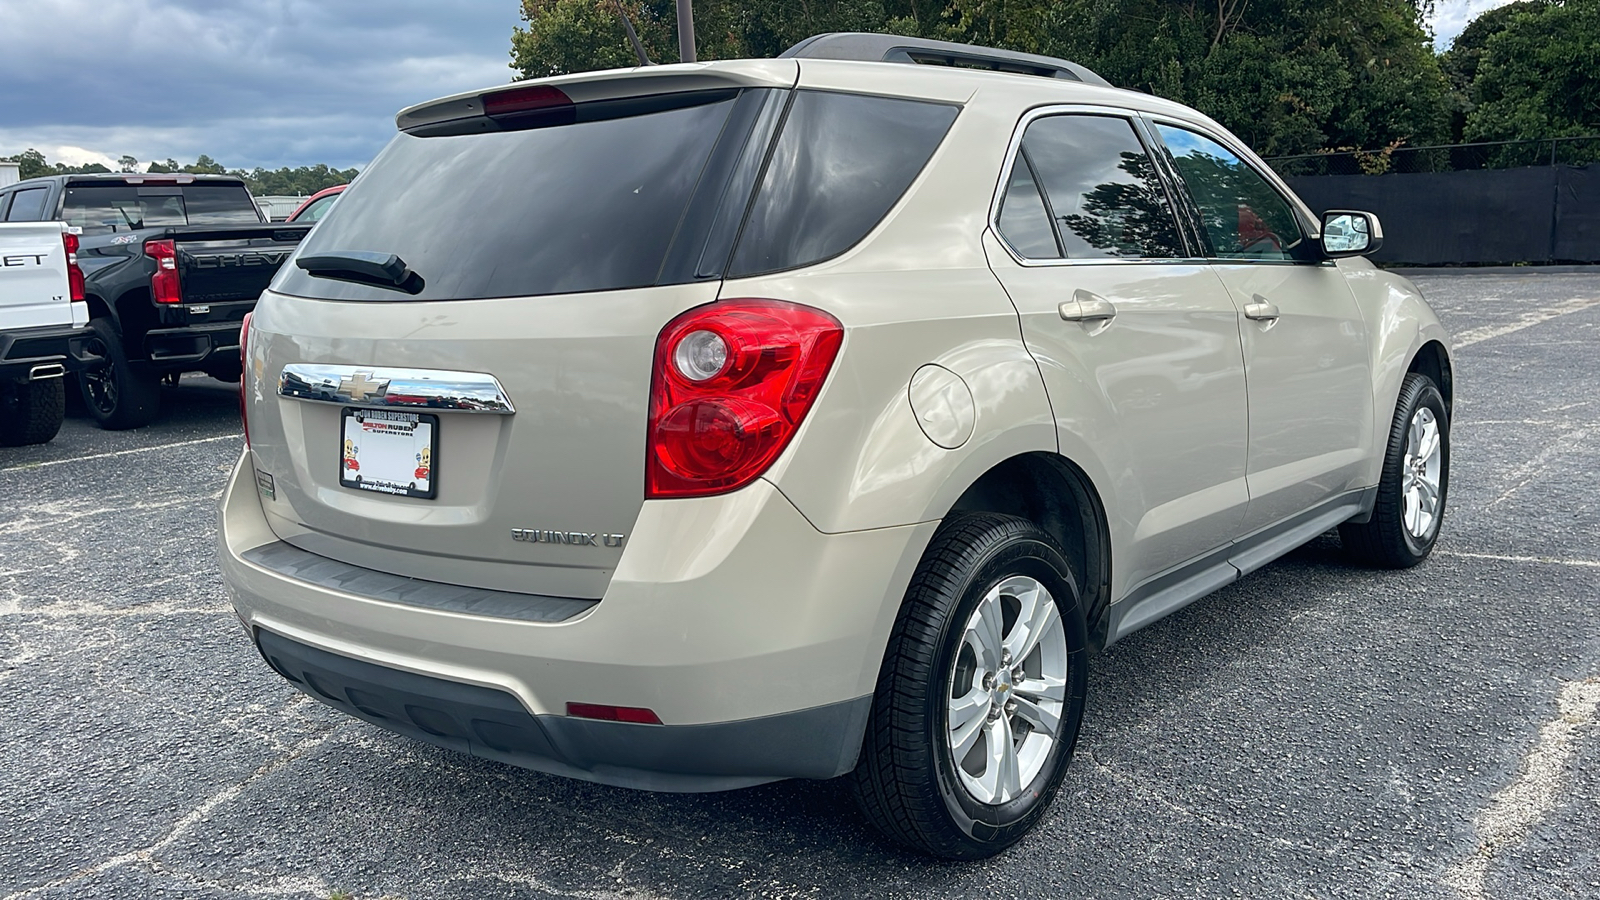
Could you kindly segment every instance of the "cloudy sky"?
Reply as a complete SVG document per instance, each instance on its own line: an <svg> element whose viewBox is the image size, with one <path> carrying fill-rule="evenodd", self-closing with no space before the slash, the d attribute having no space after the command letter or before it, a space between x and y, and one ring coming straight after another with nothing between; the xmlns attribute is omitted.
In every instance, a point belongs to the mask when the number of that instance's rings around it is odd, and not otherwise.
<svg viewBox="0 0 1600 900"><path fill-rule="evenodd" d="M0 22L28 24L0 31L0 157L35 147L53 161L108 162L126 153L142 160L175 158L186 163L205 153L230 167L295 166L322 162L342 168L366 164L393 132L393 113L414 102L509 80L509 36L519 21L517 0L0 0ZM1475 14L1507 0L1438 0L1433 26L1442 49Z"/></svg>

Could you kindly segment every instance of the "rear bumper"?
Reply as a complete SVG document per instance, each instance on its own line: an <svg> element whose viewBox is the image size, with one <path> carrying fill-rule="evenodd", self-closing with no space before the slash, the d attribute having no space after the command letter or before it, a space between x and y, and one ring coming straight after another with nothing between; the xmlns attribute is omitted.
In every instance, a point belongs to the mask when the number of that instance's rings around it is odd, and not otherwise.
<svg viewBox="0 0 1600 900"><path fill-rule="evenodd" d="M240 346L241 323L236 321L183 327L153 329L147 333L144 342L145 357L153 370L163 372L196 370L221 362L237 365Z"/></svg>
<svg viewBox="0 0 1600 900"><path fill-rule="evenodd" d="M103 358L89 351L88 343L94 332L87 328L68 325L57 325L0 332L0 379L28 379L38 377L56 377L62 374L79 371L103 363Z"/></svg>
<svg viewBox="0 0 1600 900"><path fill-rule="evenodd" d="M662 791L700 791L737 788L781 777L829 778L852 769L870 705L869 697L797 712L744 721L698 725L644 725L579 719L560 715L532 715L510 693L389 668L334 654L264 631L257 632L257 647L272 668L307 694L349 714L404 735L469 754L554 774L623 786Z"/></svg>
<svg viewBox="0 0 1600 900"><path fill-rule="evenodd" d="M597 603L532 597L518 613L514 595L461 589L458 597L425 582L390 584L397 577L295 558L267 527L262 502L246 456L222 496L219 556L236 609L272 666L313 696L378 725L437 744L538 770L615 785L677 791L720 790L791 777L828 778L853 768L888 634L910 575L937 523L832 535L817 532L774 487L763 481L721 498L646 502L604 598ZM649 708L665 725L637 725L567 717L567 702Z"/></svg>

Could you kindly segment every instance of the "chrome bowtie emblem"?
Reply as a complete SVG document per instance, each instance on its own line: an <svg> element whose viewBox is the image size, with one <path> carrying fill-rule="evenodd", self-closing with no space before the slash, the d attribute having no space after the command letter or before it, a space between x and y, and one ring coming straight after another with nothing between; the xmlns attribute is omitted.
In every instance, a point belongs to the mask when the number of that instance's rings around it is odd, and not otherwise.
<svg viewBox="0 0 1600 900"><path fill-rule="evenodd" d="M352 376L345 377L340 380L338 391L354 401L363 401L370 397L383 395L389 384L389 379L383 378L369 381L370 373L366 372L357 372Z"/></svg>

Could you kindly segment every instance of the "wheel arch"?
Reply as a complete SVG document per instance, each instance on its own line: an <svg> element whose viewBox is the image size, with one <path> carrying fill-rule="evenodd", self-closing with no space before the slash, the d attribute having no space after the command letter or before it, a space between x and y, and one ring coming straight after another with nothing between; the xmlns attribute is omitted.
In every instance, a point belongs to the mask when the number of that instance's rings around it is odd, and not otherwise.
<svg viewBox="0 0 1600 900"><path fill-rule="evenodd" d="M1034 451L1010 457L986 470L957 498L947 515L969 512L989 512L1016 516L1029 520L1056 539L1080 581L1079 588L1093 648L1103 648L1107 630L1111 585L1111 539L1105 505L1091 478L1082 467L1057 453Z"/></svg>
<svg viewBox="0 0 1600 900"><path fill-rule="evenodd" d="M1432 379L1441 392L1447 412L1453 414L1453 370L1448 352L1441 340L1429 339L1414 353L1406 373L1422 374Z"/></svg>

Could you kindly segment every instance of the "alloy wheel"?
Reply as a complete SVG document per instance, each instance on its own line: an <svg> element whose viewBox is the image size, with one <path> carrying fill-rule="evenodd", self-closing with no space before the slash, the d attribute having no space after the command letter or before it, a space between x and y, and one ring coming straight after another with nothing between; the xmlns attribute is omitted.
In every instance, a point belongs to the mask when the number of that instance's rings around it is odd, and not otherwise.
<svg viewBox="0 0 1600 900"><path fill-rule="evenodd" d="M1402 469L1403 522L1409 534L1415 539L1425 539L1430 536L1438 520L1441 492L1442 456L1442 443L1439 423L1433 411L1425 406L1417 409L1408 425Z"/></svg>
<svg viewBox="0 0 1600 900"><path fill-rule="evenodd" d="M975 800L994 806L1015 799L1041 773L1060 737L1067 690L1068 660L1064 626L1054 599L1044 585L1030 576L1018 575L1004 579L984 596L968 619L950 675L947 697L946 744L961 782Z"/></svg>

